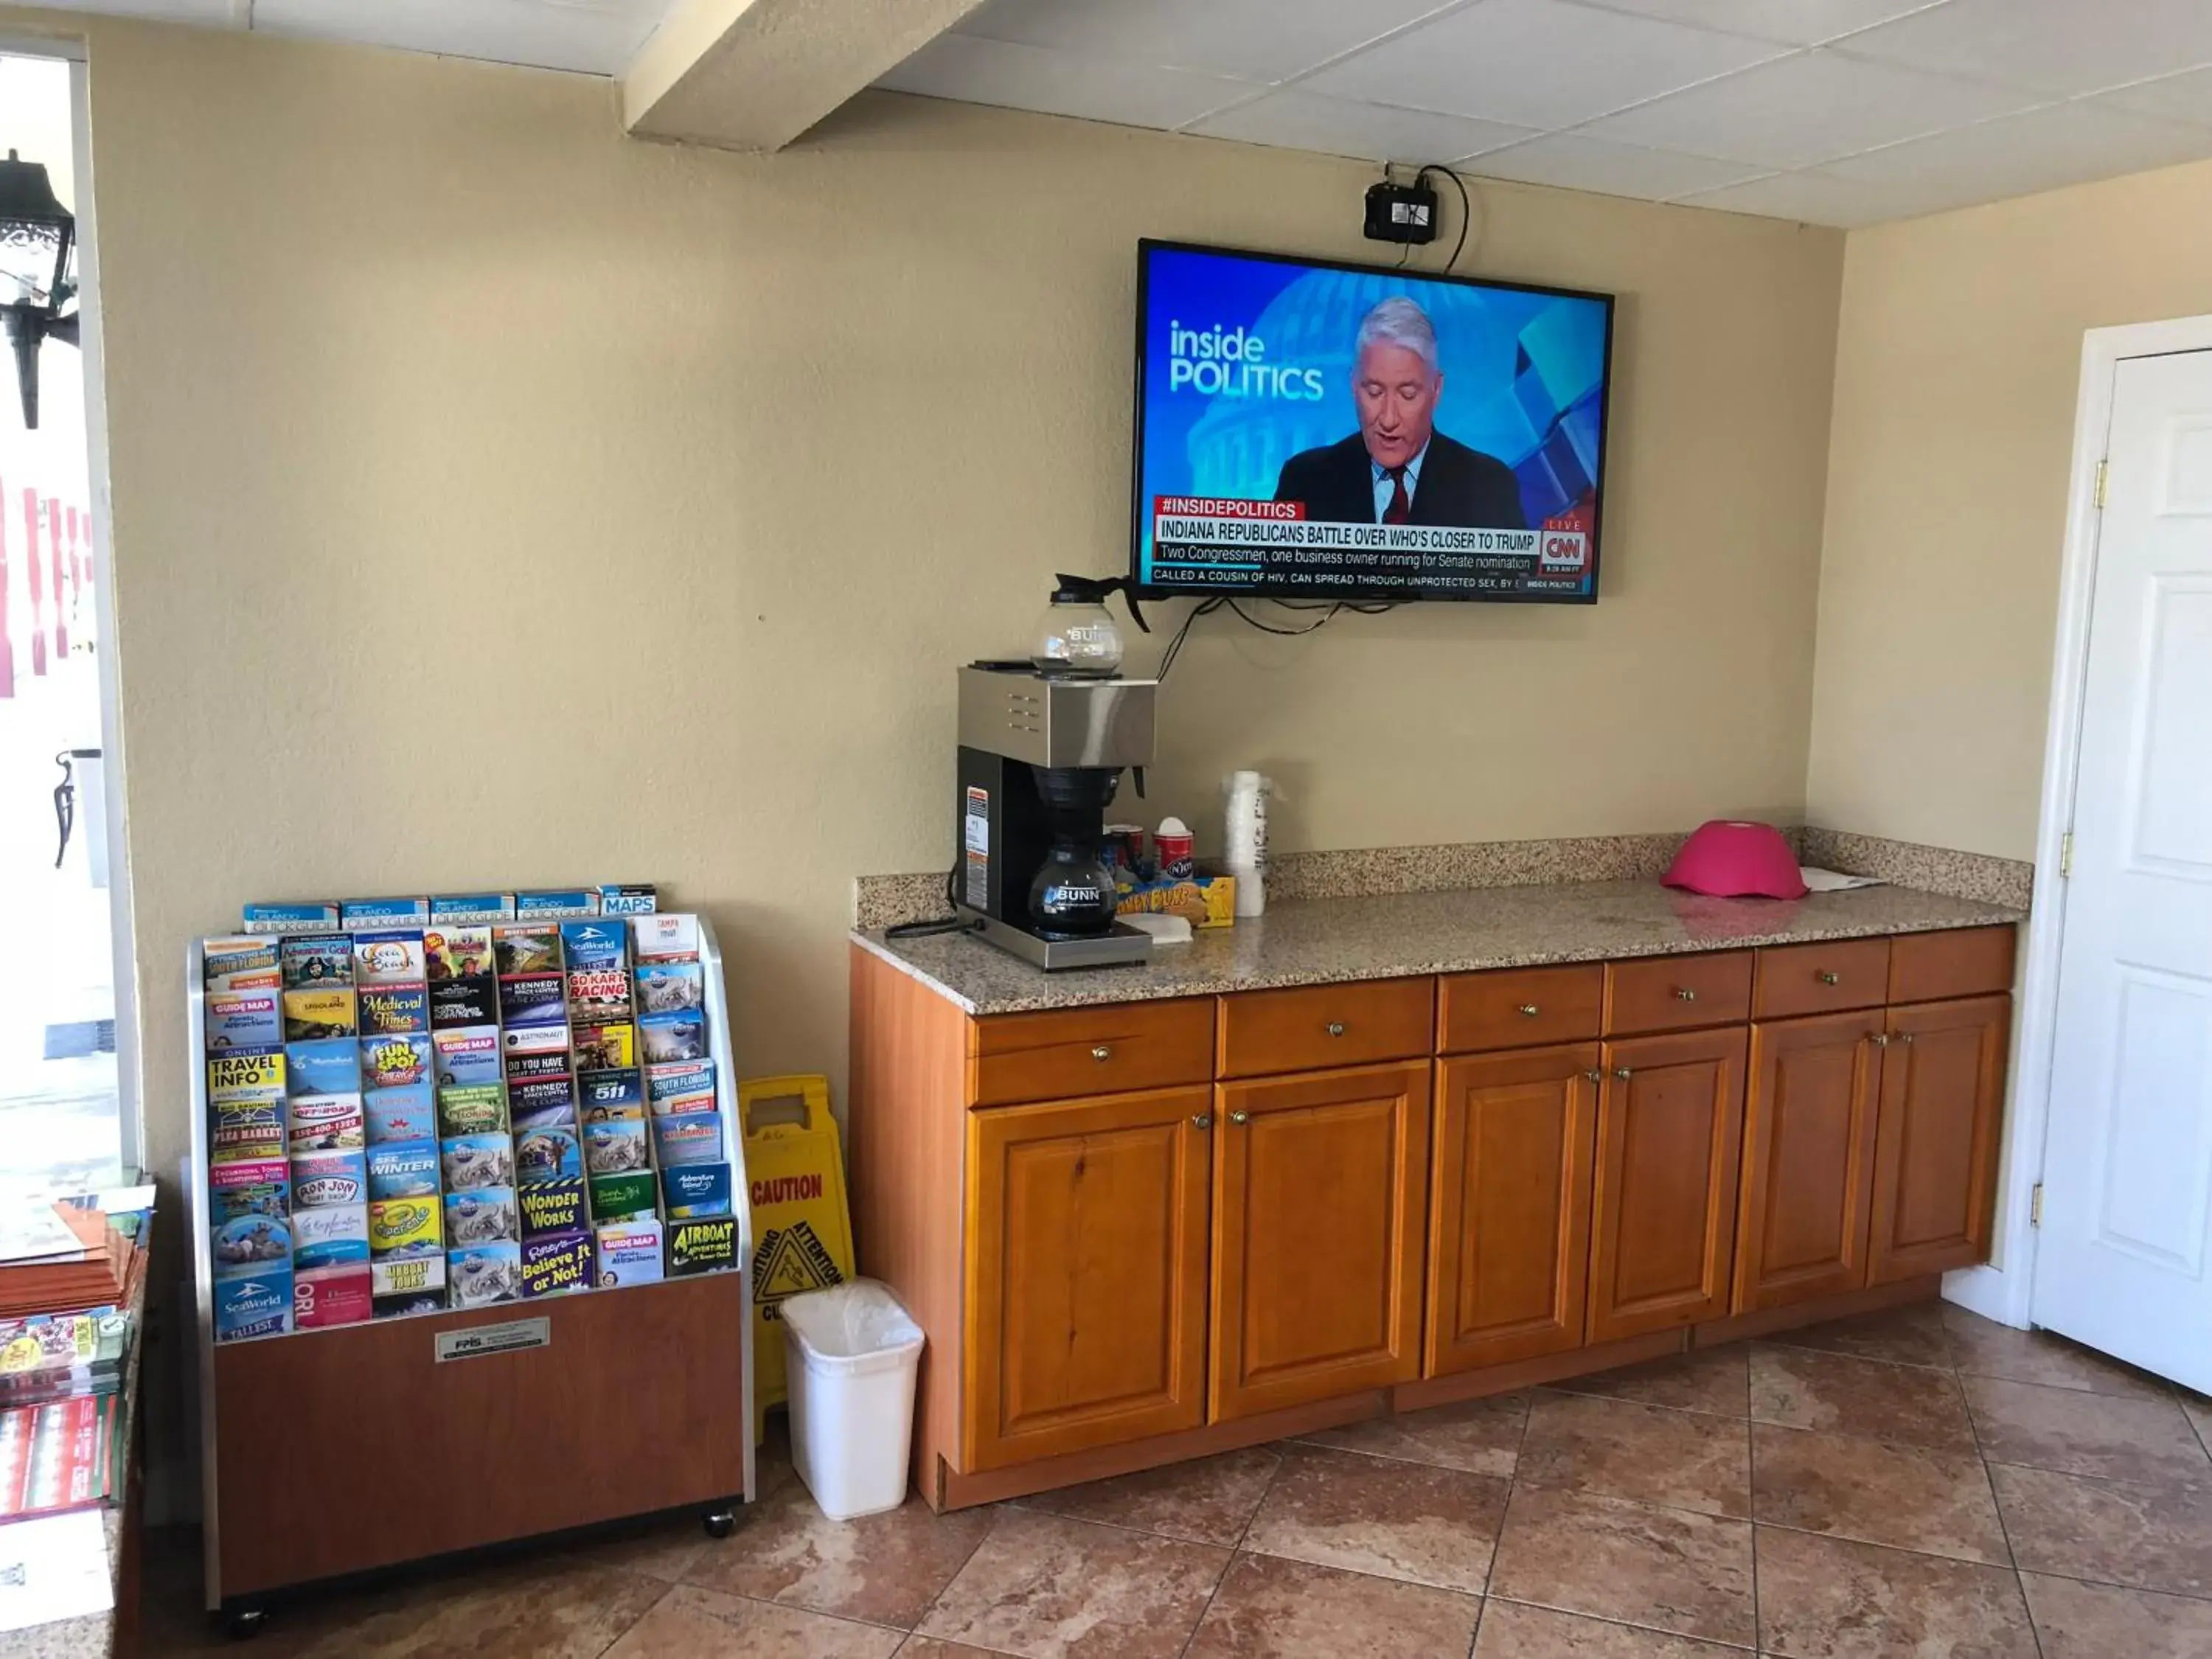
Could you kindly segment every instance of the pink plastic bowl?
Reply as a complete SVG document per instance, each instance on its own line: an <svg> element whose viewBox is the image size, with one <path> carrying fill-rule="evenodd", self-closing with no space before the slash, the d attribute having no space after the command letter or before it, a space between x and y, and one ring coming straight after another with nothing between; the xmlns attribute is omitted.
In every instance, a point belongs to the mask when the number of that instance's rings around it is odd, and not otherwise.
<svg viewBox="0 0 2212 1659"><path fill-rule="evenodd" d="M1808 892L1787 842L1775 827L1760 823L1717 820L1706 823L1692 833L1662 878L1664 884L1699 894L1719 896L1762 896L1787 899L1802 897Z"/></svg>

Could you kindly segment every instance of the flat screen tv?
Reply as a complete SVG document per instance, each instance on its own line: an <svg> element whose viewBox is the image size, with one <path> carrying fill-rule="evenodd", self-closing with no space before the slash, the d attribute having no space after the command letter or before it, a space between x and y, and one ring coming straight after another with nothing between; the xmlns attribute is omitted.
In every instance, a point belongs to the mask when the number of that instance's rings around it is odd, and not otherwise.
<svg viewBox="0 0 2212 1659"><path fill-rule="evenodd" d="M1149 240L1140 243L1131 575L1144 591L1326 600L1461 600L1588 603L1596 599L1613 299L1606 295Z"/></svg>

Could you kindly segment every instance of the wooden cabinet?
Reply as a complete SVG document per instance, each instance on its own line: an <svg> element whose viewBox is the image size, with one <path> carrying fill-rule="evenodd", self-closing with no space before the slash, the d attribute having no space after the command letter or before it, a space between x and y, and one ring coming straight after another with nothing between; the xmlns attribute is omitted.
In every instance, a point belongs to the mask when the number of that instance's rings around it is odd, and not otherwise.
<svg viewBox="0 0 2212 1659"><path fill-rule="evenodd" d="M1875 1122L1886 1037L1880 1010L1763 1023L1752 1027L1741 1188L1735 1263L1733 1311L1741 1313L1856 1290L1865 1286Z"/></svg>
<svg viewBox="0 0 2212 1659"><path fill-rule="evenodd" d="M1749 1018L1754 960L1752 951L1688 954L1607 963L1603 1011L1603 1030L1608 1036L1702 1028L1744 1022Z"/></svg>
<svg viewBox="0 0 2212 1659"><path fill-rule="evenodd" d="M1425 1060L1216 1085L1210 1416L1218 1421L1411 1381L1418 1372L1431 1068Z"/></svg>
<svg viewBox="0 0 2212 1659"><path fill-rule="evenodd" d="M963 1441L966 1468L981 1471L1091 1447L1197 1427L1203 1421L1212 1091L1200 1086L969 1113Z"/></svg>
<svg viewBox="0 0 2212 1659"><path fill-rule="evenodd" d="M1716 1319L1728 1312L1743 1115L1746 1031L1739 1026L1607 1043L1598 1122L1589 1318L1589 1340L1602 1341ZM1741 970L1741 992L1748 998L1749 962Z"/></svg>
<svg viewBox="0 0 2212 1659"><path fill-rule="evenodd" d="M1890 1010L1875 1135L1869 1282L1876 1285L1985 1261L1991 1223L2010 1019L2010 997L1994 995Z"/></svg>
<svg viewBox="0 0 2212 1659"><path fill-rule="evenodd" d="M1577 1347L1584 1340L1592 1184L1601 1050L1593 1043L1443 1061L1437 1071L1432 1156L1424 1376L1443 1375Z"/></svg>
<svg viewBox="0 0 2212 1659"><path fill-rule="evenodd" d="M1212 999L1188 999L1000 1016L973 1023L970 1102L978 1106L994 1106L1212 1083L1215 1016Z"/></svg>
<svg viewBox="0 0 2212 1659"><path fill-rule="evenodd" d="M1241 994L1219 999L1218 1076L1231 1079L1346 1067L1427 1056L1433 1048L1436 981L1425 977L1337 984Z"/></svg>

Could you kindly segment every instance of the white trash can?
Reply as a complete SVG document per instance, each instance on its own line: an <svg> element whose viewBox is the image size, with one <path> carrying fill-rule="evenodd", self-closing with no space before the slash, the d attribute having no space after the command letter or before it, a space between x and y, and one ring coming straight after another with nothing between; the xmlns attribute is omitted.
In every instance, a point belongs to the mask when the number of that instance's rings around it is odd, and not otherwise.
<svg viewBox="0 0 2212 1659"><path fill-rule="evenodd" d="M785 1297L777 1307L786 1340L789 1423L793 1465L824 1515L842 1521L897 1508L906 1495L917 1369L925 1335L885 1286L871 1279L856 1279L840 1285Z"/></svg>

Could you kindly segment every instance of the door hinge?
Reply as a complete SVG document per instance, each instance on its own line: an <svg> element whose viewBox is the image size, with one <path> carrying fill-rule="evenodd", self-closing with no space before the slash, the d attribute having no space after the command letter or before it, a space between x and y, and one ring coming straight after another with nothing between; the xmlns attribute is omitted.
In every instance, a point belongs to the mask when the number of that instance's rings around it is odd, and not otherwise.
<svg viewBox="0 0 2212 1659"><path fill-rule="evenodd" d="M2039 1182L2031 1189L2030 1226L2039 1228L2042 1218L2044 1188L2043 1184Z"/></svg>
<svg viewBox="0 0 2212 1659"><path fill-rule="evenodd" d="M2109 462L2101 459L2097 465L2094 485L2094 506L2100 510L2105 507L2106 502Z"/></svg>
<svg viewBox="0 0 2212 1659"><path fill-rule="evenodd" d="M2060 878L2069 878L2070 875L2074 838L2073 833L2069 830L2062 835L2058 864Z"/></svg>

